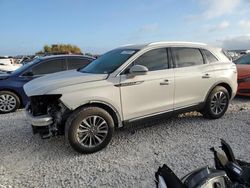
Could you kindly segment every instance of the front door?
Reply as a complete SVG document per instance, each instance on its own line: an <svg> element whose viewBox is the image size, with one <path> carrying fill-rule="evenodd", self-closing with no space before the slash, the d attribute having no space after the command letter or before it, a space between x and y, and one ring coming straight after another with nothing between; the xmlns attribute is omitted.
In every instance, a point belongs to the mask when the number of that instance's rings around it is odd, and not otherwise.
<svg viewBox="0 0 250 188"><path fill-rule="evenodd" d="M144 116L148 116L173 110L174 83L174 70L169 68L167 48L162 48L160 49L155 49L145 53L132 63L130 67L136 64L145 66L149 70L146 75L138 75L133 77L128 73L129 67L125 73L120 76L120 85L121 99L123 115L124 120L130 120L135 118L139 118Z"/></svg>

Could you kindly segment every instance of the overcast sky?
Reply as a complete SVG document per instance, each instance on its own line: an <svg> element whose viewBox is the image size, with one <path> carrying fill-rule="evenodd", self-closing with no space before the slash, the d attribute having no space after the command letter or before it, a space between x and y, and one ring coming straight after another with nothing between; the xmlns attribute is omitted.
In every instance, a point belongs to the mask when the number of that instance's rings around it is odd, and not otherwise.
<svg viewBox="0 0 250 188"><path fill-rule="evenodd" d="M229 49L250 49L250 0L146 0L52 0L0 0L0 55L31 54L41 50L45 44L64 43L68 43L78 45L84 52L101 53L121 45L128 44L141 43L157 41L190 41L203 42Z"/></svg>

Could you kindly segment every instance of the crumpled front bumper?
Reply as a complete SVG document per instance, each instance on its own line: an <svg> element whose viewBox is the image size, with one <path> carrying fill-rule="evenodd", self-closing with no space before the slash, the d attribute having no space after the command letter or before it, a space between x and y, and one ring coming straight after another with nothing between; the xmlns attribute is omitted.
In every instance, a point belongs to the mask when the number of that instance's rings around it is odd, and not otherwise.
<svg viewBox="0 0 250 188"><path fill-rule="evenodd" d="M30 122L32 126L39 127L49 126L49 125L53 124L53 118L49 115L48 114L39 116L34 116L31 114L29 108L30 110L30 105L29 102L26 106L25 111L27 120Z"/></svg>
<svg viewBox="0 0 250 188"><path fill-rule="evenodd" d="M30 112L26 110L26 116L28 120L33 126L39 126L37 127L44 126L48 126L52 124L53 123L53 119L52 117L48 115L34 116L31 114L30 113Z"/></svg>

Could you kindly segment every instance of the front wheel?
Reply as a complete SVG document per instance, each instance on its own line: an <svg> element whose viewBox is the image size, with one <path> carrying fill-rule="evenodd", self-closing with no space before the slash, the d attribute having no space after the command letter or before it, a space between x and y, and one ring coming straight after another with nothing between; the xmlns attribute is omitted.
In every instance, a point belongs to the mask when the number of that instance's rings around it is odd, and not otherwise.
<svg viewBox="0 0 250 188"><path fill-rule="evenodd" d="M227 110L228 108L230 98L227 89L221 86L216 86L209 95L207 99L206 104L203 110L202 111L203 116L210 119L217 119L223 116Z"/></svg>
<svg viewBox="0 0 250 188"><path fill-rule="evenodd" d="M17 110L20 106L20 100L18 96L14 93L9 91L0 91L0 114L3 114L13 112Z"/></svg>
<svg viewBox="0 0 250 188"><path fill-rule="evenodd" d="M111 140L114 130L114 122L110 114L105 110L98 107L85 107L78 110L71 115L68 119L66 123L65 132L66 137L67 137L70 144L75 150L81 153L93 153L98 151L106 147Z"/></svg>

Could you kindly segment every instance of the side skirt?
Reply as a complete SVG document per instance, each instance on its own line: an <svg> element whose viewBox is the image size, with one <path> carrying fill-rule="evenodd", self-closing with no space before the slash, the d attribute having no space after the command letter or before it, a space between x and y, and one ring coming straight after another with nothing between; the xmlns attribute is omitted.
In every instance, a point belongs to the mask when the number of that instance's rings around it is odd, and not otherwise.
<svg viewBox="0 0 250 188"><path fill-rule="evenodd" d="M203 109L205 105L205 102L203 102L196 105L191 106L178 109L177 109L173 111L169 111L161 113L153 114L149 114L149 115L136 118L135 118L128 120L122 122L124 126L131 124L135 122L150 122L155 121L161 119L161 120L170 118L170 117L183 113L194 111L199 111Z"/></svg>

